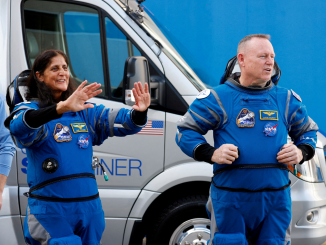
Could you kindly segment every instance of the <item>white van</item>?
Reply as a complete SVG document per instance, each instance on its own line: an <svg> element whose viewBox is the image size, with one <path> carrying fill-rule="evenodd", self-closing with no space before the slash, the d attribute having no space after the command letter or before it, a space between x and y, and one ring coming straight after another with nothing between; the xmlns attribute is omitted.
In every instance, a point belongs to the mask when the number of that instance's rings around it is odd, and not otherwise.
<svg viewBox="0 0 326 245"><path fill-rule="evenodd" d="M101 168L96 169L97 181L105 215L106 227L102 240L102 244L139 245L147 238L147 244L154 245L151 241L151 237L160 237L162 244L193 244L200 240L204 245L209 238L210 225L204 206L207 200L212 174L212 165L202 162L196 162L183 154L175 142L176 124L200 91L208 87L196 75L164 36L147 13L141 9L135 0L47 0L0 0L0 92L4 94L9 83L23 70L30 69L36 56L46 49L60 49L66 53L70 61L70 73L77 82L85 81L102 83L103 93L91 101L110 108L115 107L130 107L123 103L124 99L125 89L122 85L125 61L129 56L143 56L148 60L149 64L152 103L148 112L149 123L140 133L124 138L110 138L100 146L94 148L94 153L105 166L110 180L105 182ZM315 158L298 167L299 178L290 173L293 205L292 245L319 245L326 240L326 190L325 185L326 169L324 151L326 140L319 132ZM3 194L3 204L0 213L0 244L7 245L25 244L22 226L28 199L22 194L28 190L26 175L27 158L24 150L18 150ZM207 134L207 139L212 144L212 134Z"/></svg>

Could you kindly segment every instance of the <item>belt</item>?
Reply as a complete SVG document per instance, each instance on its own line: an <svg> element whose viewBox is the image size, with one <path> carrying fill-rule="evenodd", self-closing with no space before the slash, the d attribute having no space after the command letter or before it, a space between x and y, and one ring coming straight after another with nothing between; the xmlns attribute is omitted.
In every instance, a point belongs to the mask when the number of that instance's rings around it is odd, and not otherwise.
<svg viewBox="0 0 326 245"><path fill-rule="evenodd" d="M23 195L27 197L28 197L44 201L61 202L77 202L88 201L93 200L99 198L99 193L98 193L94 195L85 197L69 198L49 197L32 194L32 192L37 190L43 188L48 185L62 181L73 179L82 178L92 178L96 179L94 174L90 173L82 173L78 174L74 174L70 175L62 176L48 180L45 181L30 188L29 192L25 192Z"/></svg>
<svg viewBox="0 0 326 245"><path fill-rule="evenodd" d="M213 178L217 175L226 171L237 169L254 169L275 168L279 168L279 169L288 171L289 169L283 164L239 164L235 165L229 165L223 168L217 170L214 174L212 178L212 183L216 188L228 191L235 192L263 192L276 191L283 190L287 188L291 185L291 181L289 179L289 183L279 188L263 188L255 190L248 189L244 188L233 188L229 187L217 186L214 182Z"/></svg>

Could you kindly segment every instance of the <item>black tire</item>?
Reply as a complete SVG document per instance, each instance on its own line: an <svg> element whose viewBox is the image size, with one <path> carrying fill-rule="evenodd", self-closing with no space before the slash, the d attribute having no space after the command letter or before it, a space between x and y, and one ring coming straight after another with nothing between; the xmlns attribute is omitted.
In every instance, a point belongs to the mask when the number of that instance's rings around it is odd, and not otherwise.
<svg viewBox="0 0 326 245"><path fill-rule="evenodd" d="M147 245L168 245L171 237L176 228L184 222L196 218L204 218L209 219L205 207L205 205L208 199L208 196L200 195L192 195L194 196L185 197L173 202L160 212L158 209L158 213L159 211L157 218L154 218L151 223L151 227L147 235Z"/></svg>

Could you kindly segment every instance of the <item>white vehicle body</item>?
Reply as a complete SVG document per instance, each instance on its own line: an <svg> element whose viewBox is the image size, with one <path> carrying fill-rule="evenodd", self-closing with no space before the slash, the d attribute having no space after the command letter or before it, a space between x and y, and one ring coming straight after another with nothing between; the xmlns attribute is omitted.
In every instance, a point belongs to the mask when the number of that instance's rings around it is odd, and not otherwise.
<svg viewBox="0 0 326 245"><path fill-rule="evenodd" d="M105 215L106 227L102 240L102 244L118 244L123 245L140 244L137 234L148 235L148 228L156 219L155 215L180 197L199 195L207 197L213 170L212 166L203 162L196 162L185 155L175 143L176 124L204 85L173 48L155 25L137 23L126 11L126 6L117 0L42 1L0 0L0 92L6 95L6 89L10 82L23 70L30 69L37 54L50 47L63 50L71 58L71 74L77 81L86 79L92 82L102 82L77 75L76 70L87 70L89 65L97 61L86 53L96 54L94 40L98 38L100 48L99 52L102 66L96 66L102 72L104 93L100 97L92 99L92 102L104 105L108 108L117 107L127 107L118 96L113 96L117 88L113 83L114 71L123 69L124 63L114 64L114 57L106 55L119 49L125 44L129 56L139 52L150 61L153 105L148 112L148 119L163 125L147 133L121 138L109 138L100 146L94 147L94 155L99 158L108 170L109 182L104 181L101 169L96 170L97 181ZM292 227L292 245L318 245L326 241L326 190L325 186L326 168L323 147L326 141L319 133L315 158L304 164L308 177L304 180L289 173L291 179L293 220ZM0 244L25 244L22 229L28 199L23 195L28 189L26 175L27 160L25 152L18 149L7 182L3 195L3 204L0 213ZM83 23L78 17L99 19L99 33L74 32L74 24ZM121 43L121 39L111 38L107 29L114 24L126 38L125 43ZM49 22L44 16L57 20L57 27L41 29L41 21L33 22L34 18L44 20L43 26ZM210 132L206 137L209 143L214 142ZM315 176L316 165L320 176ZM69 18L74 21L68 26ZM198 234L192 229L192 235ZM73 57L73 53L81 55ZM175 238L179 242L184 240Z"/></svg>

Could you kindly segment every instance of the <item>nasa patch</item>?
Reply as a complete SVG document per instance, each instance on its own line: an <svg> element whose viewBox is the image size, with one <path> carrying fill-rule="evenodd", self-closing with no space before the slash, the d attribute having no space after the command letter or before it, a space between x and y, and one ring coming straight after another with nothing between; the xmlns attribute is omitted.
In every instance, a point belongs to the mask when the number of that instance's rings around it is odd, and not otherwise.
<svg viewBox="0 0 326 245"><path fill-rule="evenodd" d="M88 147L89 143L89 137L91 136L87 135L81 135L78 137L78 141L77 143L79 146L79 148L86 149Z"/></svg>
<svg viewBox="0 0 326 245"><path fill-rule="evenodd" d="M54 139L58 142L62 142L66 141L67 142L72 140L72 137L68 126L65 126L59 123L57 123L55 127L53 135L54 135Z"/></svg>
<svg viewBox="0 0 326 245"><path fill-rule="evenodd" d="M255 114L247 109L245 108L243 109L242 109L236 119L236 124L237 122L238 127L254 127L255 121Z"/></svg>
<svg viewBox="0 0 326 245"><path fill-rule="evenodd" d="M208 97L210 93L210 90L208 89L206 89L202 91L197 95L197 99L202 99Z"/></svg>
<svg viewBox="0 0 326 245"><path fill-rule="evenodd" d="M264 130L265 136L271 136L269 137L275 136L276 132L277 134L277 130L278 122L277 124L270 122L266 124L265 123Z"/></svg>
<svg viewBox="0 0 326 245"><path fill-rule="evenodd" d="M302 102L302 100L300 96L291 89L291 91L293 95L298 101Z"/></svg>

